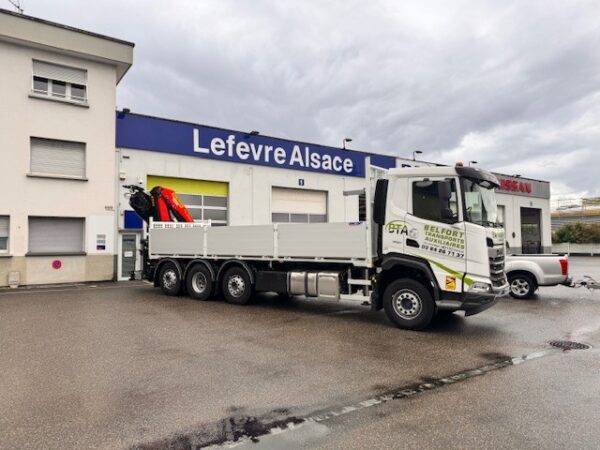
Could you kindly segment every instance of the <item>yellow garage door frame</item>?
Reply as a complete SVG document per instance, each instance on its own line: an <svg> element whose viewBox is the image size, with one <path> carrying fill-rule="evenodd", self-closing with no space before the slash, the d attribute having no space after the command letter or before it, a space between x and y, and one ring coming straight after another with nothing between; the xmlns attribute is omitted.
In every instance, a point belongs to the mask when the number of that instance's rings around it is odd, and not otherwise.
<svg viewBox="0 0 600 450"><path fill-rule="evenodd" d="M221 196L225 197L228 196L228 183L224 182L193 179L161 176L147 175L147 180L146 187L149 190L156 186L162 186L173 190L177 193L183 194L202 195Z"/></svg>

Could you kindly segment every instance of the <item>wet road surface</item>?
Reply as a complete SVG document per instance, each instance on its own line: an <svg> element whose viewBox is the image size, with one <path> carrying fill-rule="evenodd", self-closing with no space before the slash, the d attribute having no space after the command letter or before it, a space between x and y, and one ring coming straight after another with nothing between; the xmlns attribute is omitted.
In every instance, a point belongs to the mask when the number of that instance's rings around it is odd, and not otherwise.
<svg viewBox="0 0 600 450"><path fill-rule="evenodd" d="M241 448L362 448L366 447L451 448L498 447L597 448L600 437L600 292L562 287L542 288L533 300L505 299L491 309L466 319L458 314L436 323L428 332L410 332L393 328L382 313L345 303L318 303L302 299L284 302L273 296L261 296L256 304L245 307L167 297L143 282L0 292L0 448L184 448L197 445L236 445ZM600 279L600 258L572 258L572 272L576 277L586 273ZM565 352L548 347L548 340L565 339L592 344L592 349Z"/></svg>

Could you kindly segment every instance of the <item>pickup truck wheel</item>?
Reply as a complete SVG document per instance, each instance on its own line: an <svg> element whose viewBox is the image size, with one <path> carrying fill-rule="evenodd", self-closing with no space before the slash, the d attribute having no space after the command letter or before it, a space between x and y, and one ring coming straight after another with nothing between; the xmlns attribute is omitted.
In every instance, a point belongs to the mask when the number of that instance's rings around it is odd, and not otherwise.
<svg viewBox="0 0 600 450"><path fill-rule="evenodd" d="M188 293L191 298L199 300L207 300L212 296L214 280L211 273L205 265L201 264L196 264L188 270L186 277L186 288Z"/></svg>
<svg viewBox="0 0 600 450"><path fill-rule="evenodd" d="M510 294L513 298L522 299L527 299L532 297L537 288L534 279L530 275L526 274L519 273L517 274L509 274L508 279L510 287Z"/></svg>
<svg viewBox="0 0 600 450"><path fill-rule="evenodd" d="M167 262L160 268L159 281L159 285L161 289L166 295L175 296L179 295L181 291L182 285L182 280L179 272L175 264L171 262Z"/></svg>
<svg viewBox="0 0 600 450"><path fill-rule="evenodd" d="M250 278L248 274L244 269L237 267L233 267L227 271L222 280L222 292L225 299L228 303L242 305L246 304L250 301L252 294L252 286Z"/></svg>
<svg viewBox="0 0 600 450"><path fill-rule="evenodd" d="M383 298L384 309L388 318L395 324L401 328L416 330L421 330L430 324L435 312L435 304L428 289L421 284L411 279L399 279L389 284L385 290Z"/></svg>

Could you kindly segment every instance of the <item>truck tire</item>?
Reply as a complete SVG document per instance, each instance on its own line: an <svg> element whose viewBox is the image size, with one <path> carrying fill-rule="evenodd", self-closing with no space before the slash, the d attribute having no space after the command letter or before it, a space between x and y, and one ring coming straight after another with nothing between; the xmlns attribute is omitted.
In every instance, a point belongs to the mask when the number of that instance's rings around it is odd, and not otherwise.
<svg viewBox="0 0 600 450"><path fill-rule="evenodd" d="M172 296L176 296L180 294L182 287L182 281L180 273L176 265L172 262L167 262L160 268L159 279L159 285L162 291L167 295Z"/></svg>
<svg viewBox="0 0 600 450"><path fill-rule="evenodd" d="M524 273L518 273L514 274L509 274L508 279L510 287L510 294L513 298L520 299L528 299L532 297L537 289L536 283L534 279L531 275Z"/></svg>
<svg viewBox="0 0 600 450"><path fill-rule="evenodd" d="M186 276L186 288L187 292L191 298L204 301L211 298L213 291L214 281L210 271L204 264L198 263L188 269Z"/></svg>
<svg viewBox="0 0 600 450"><path fill-rule="evenodd" d="M387 317L395 324L401 328L413 330L421 330L429 325L435 313L435 304L431 294L427 288L420 283L410 279L398 279L389 284L385 290L383 298L383 304Z"/></svg>
<svg viewBox="0 0 600 450"><path fill-rule="evenodd" d="M251 281L247 272L243 268L237 267L232 267L226 271L222 279L222 293L226 301L229 303L241 305L247 304L250 300L253 292Z"/></svg>

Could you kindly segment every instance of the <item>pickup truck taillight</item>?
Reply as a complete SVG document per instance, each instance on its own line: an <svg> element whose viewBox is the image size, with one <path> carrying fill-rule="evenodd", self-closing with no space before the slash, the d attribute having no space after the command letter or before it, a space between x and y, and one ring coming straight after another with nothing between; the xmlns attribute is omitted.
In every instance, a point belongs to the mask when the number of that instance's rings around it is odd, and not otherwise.
<svg viewBox="0 0 600 450"><path fill-rule="evenodd" d="M561 267L561 271L562 275L567 276L568 274L569 263L567 258L560 258L559 260Z"/></svg>

